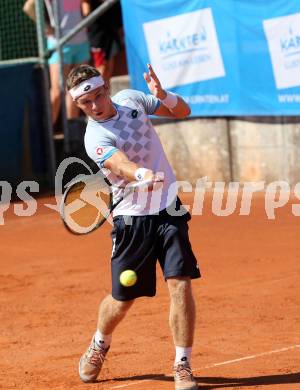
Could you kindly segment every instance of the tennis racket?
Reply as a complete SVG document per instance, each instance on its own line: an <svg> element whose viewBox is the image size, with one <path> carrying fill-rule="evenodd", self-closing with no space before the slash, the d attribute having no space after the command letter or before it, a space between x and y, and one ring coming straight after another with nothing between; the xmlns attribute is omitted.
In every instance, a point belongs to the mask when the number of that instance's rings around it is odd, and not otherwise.
<svg viewBox="0 0 300 390"><path fill-rule="evenodd" d="M78 235L91 233L100 227L109 217L112 212L120 203L123 199L139 189L146 190L153 181L149 180L130 183L123 188L122 196L118 197L113 204L112 186L107 178L98 173L97 174L80 176L68 184L63 196L61 203L60 213L65 227L70 232Z"/></svg>

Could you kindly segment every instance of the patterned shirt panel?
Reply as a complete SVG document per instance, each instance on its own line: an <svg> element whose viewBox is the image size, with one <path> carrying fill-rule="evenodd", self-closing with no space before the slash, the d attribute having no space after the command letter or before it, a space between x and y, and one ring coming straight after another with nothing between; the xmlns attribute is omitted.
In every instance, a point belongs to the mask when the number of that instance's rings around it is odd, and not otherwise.
<svg viewBox="0 0 300 390"><path fill-rule="evenodd" d="M155 191L147 193L140 193L139 196L135 196L124 199L115 210L114 215L142 215L153 214L167 207L174 199L177 193L176 179L166 157L159 138L154 129L148 115L154 113L159 104L158 99L151 95L146 95L141 92L129 90L123 90L112 98L114 104L117 111L117 115L109 120L103 122L95 121L90 118L88 124L85 139L85 144L87 153L98 165L113 185L113 194L115 199L123 193L119 186L123 187L126 184L123 179L109 172L103 166L104 161L112 155L115 151L120 150L126 154L129 160L134 162L141 166L164 174L164 181L159 191Z"/></svg>

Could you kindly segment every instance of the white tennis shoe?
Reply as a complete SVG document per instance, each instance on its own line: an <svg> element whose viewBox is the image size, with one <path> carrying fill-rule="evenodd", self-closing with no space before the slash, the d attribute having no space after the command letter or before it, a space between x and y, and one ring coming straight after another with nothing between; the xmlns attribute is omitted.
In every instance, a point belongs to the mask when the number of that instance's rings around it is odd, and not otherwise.
<svg viewBox="0 0 300 390"><path fill-rule="evenodd" d="M175 390L197 390L198 388L197 382L193 376L192 371L188 362L182 362L184 363L179 363L174 366L173 370L175 385Z"/></svg>
<svg viewBox="0 0 300 390"><path fill-rule="evenodd" d="M90 345L87 350L82 356L79 363L79 375L82 381L86 383L97 381L96 380L100 372L105 359L105 357L109 349L109 347L105 349L97 345L95 341L94 336Z"/></svg>

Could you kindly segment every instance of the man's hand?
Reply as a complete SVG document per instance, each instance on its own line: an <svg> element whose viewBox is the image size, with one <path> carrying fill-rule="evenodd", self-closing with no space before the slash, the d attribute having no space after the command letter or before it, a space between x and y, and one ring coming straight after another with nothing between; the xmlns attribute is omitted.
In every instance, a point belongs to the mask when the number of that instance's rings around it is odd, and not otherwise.
<svg viewBox="0 0 300 390"><path fill-rule="evenodd" d="M154 113L154 115L165 117L176 118L181 119L185 118L190 115L191 111L189 106L179 95L175 95L177 96L177 102L176 106L172 108L168 108L163 101L158 107ZM162 87L160 82L151 65L147 64L148 69L148 73L145 72L143 75L145 80L147 83L150 92L157 98L162 101L167 97L167 93Z"/></svg>
<svg viewBox="0 0 300 390"><path fill-rule="evenodd" d="M162 88L161 84L151 65L147 64L148 69L148 73L145 72L143 75L146 82L151 93L156 97L161 100L165 98L167 95L166 91Z"/></svg>
<svg viewBox="0 0 300 390"><path fill-rule="evenodd" d="M161 188L161 185L158 184L161 183L164 181L164 176L163 172L159 172L155 173L153 171L149 170L149 172L147 172L144 178L144 180L151 180L153 183L148 184L146 188L142 189L142 192L156 191Z"/></svg>

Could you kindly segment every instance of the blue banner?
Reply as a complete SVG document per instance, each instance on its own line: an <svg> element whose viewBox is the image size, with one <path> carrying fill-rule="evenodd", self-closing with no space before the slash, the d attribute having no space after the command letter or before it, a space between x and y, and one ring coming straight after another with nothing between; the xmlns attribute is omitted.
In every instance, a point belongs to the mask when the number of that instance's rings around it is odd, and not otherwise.
<svg viewBox="0 0 300 390"><path fill-rule="evenodd" d="M154 0L147 2L143 0L121 0L122 4L128 65L132 88L148 92L147 86L143 78L147 62L151 63L161 81L163 87L184 97L191 107L193 116L277 115L300 115L300 0L274 0L270 2L262 0Z"/></svg>

